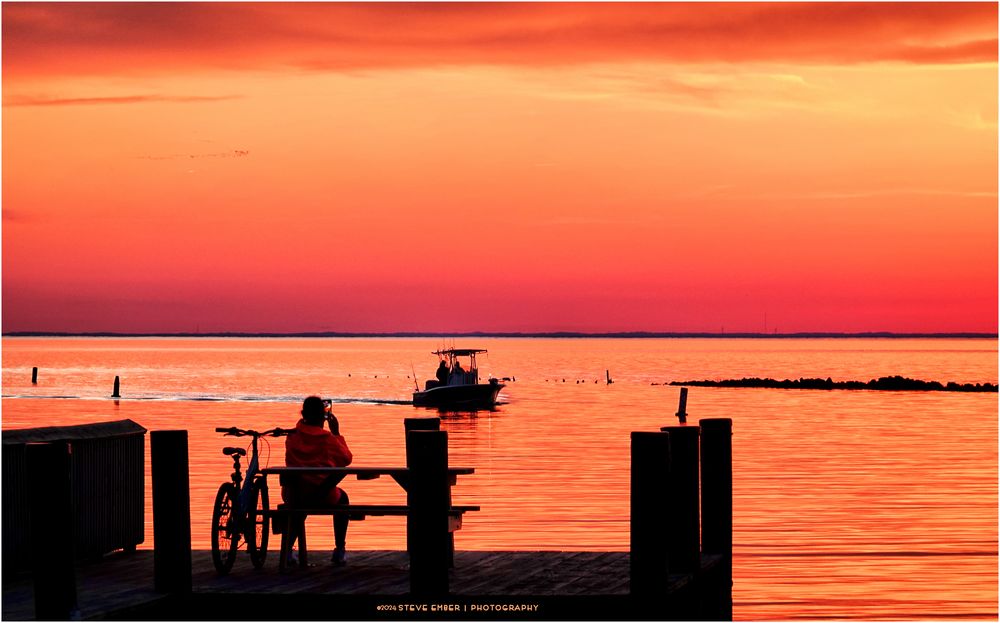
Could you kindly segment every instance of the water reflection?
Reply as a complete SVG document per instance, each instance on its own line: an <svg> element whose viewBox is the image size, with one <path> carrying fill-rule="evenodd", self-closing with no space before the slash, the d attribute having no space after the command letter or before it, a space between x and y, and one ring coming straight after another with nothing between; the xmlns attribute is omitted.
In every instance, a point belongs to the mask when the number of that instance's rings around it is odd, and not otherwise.
<svg viewBox="0 0 1000 623"><path fill-rule="evenodd" d="M467 515L455 542L460 549L628 550L629 433L674 424L680 388L650 384L682 378L709 378L829 376L844 381L896 374L929 380L997 383L996 341L811 340L756 343L752 340L494 340L486 343L495 375L518 377L501 395L506 402L492 411L441 413L401 404L412 390L407 361L425 345L406 340L300 340L282 341L185 340L29 342L4 340L4 394L82 396L84 400L4 399L4 428L131 418L151 430L182 427L189 429L194 546L208 548L210 508L215 491L230 471L214 426L261 428L294 425L301 397L312 393L369 400L334 405L358 465L404 464L403 419L439 415L449 436L449 463L477 468L474 475L461 477L454 491L455 503L481 505L482 511ZM688 397L689 424L708 416L734 419L735 617L743 619L843 618L995 618L997 601L997 395L704 388L694 388ZM349 549L405 548L405 522L397 518L372 518L351 527ZM353 501L399 504L401 491L390 479L343 482ZM333 547L328 521L321 521L309 535L316 548ZM196 401L165 399L172 396L258 396L260 400ZM282 443L264 446L262 464L283 463ZM108 378L121 374L123 399L107 400ZM38 386L29 384L33 364L43 371ZM152 539L151 508L147 509L147 548ZM599 382L608 368L616 383Z"/></svg>

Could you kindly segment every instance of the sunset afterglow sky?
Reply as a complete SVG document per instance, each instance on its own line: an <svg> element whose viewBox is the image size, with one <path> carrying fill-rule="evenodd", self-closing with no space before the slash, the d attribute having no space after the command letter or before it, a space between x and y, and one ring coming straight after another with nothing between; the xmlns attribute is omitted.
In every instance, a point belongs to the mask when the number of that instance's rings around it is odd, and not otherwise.
<svg viewBox="0 0 1000 623"><path fill-rule="evenodd" d="M998 261L997 4L464 4L4 3L2 7L2 327L4 331L738 331L997 331Z"/></svg>

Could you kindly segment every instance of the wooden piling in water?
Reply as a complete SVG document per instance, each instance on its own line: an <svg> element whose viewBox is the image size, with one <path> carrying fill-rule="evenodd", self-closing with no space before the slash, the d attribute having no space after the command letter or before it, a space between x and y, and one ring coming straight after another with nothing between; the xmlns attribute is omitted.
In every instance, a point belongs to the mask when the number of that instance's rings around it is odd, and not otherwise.
<svg viewBox="0 0 1000 623"><path fill-rule="evenodd" d="M34 604L36 620L67 620L78 616L76 580L74 565L74 538L71 519L72 512L70 469L71 447L65 442L29 443L25 448L29 488L28 497L30 510Z"/></svg>
<svg viewBox="0 0 1000 623"><path fill-rule="evenodd" d="M190 593L192 585L190 501L187 430L161 430L150 432L150 441L154 544L154 586L157 591L176 594Z"/></svg>
<svg viewBox="0 0 1000 623"><path fill-rule="evenodd" d="M37 384L38 368L33 366L32 371L32 375L31 380L32 384Z"/></svg>
<svg viewBox="0 0 1000 623"><path fill-rule="evenodd" d="M699 570L701 565L699 532L700 526L699 489L699 428L686 426L668 426L660 429L670 434L671 467L669 477L669 490L671 509L668 514L667 531L670 536L668 550L670 573L693 573Z"/></svg>
<svg viewBox="0 0 1000 623"><path fill-rule="evenodd" d="M678 418L680 423L686 423L686 404L687 400L688 388L682 387L680 390L679 406L677 414L676 414Z"/></svg>
<svg viewBox="0 0 1000 623"><path fill-rule="evenodd" d="M115 376L112 397L115 398L120 398L120 381L119 376Z"/></svg>
<svg viewBox="0 0 1000 623"><path fill-rule="evenodd" d="M670 434L663 432L631 432L630 536L630 592L637 597L643 598L656 597L668 583L668 540L672 537L666 530L670 508L668 485L671 459L670 450Z"/></svg>
<svg viewBox="0 0 1000 623"><path fill-rule="evenodd" d="M414 595L430 597L447 595L449 590L448 573L448 531L449 525L447 431L410 430L407 434L409 480L408 499L412 521L408 526L408 542L411 546L410 557L410 592Z"/></svg>

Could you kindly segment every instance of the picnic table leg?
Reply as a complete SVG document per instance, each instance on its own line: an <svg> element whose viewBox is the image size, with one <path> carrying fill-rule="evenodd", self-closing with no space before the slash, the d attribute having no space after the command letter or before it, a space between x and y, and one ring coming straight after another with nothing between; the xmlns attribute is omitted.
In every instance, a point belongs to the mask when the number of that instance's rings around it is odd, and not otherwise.
<svg viewBox="0 0 1000 623"><path fill-rule="evenodd" d="M303 514L297 514L295 525L296 534L299 544L299 564L302 568L308 566L308 554L306 540L305 522L306 516Z"/></svg>
<svg viewBox="0 0 1000 623"><path fill-rule="evenodd" d="M279 559L279 571L285 571L288 559L290 555L293 536L292 532L292 527L291 514L287 512L283 518L283 525Z"/></svg>

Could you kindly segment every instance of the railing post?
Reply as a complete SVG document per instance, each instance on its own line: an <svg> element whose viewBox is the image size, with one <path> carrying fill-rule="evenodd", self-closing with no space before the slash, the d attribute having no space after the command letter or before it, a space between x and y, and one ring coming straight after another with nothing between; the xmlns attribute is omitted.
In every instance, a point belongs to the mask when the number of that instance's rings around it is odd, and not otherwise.
<svg viewBox="0 0 1000 623"><path fill-rule="evenodd" d="M408 504L412 520L408 525L408 535L407 540L411 547L410 556L410 590L412 595L429 596L439 596L448 594L448 509L448 477L447 432L414 430L407 433L409 481Z"/></svg>
<svg viewBox="0 0 1000 623"><path fill-rule="evenodd" d="M65 442L29 443L25 447L29 489L28 496L30 506L33 585L36 620L67 620L78 617L74 554L73 517L70 470L71 446Z"/></svg>
<svg viewBox="0 0 1000 623"><path fill-rule="evenodd" d="M169 593L190 593L192 584L190 502L187 430L161 430L151 432L150 437L154 544L154 586L157 591Z"/></svg>
<svg viewBox="0 0 1000 623"><path fill-rule="evenodd" d="M699 428L695 426L667 426L660 430L670 433L671 460L670 487L671 510L668 515L668 531L670 535L668 546L668 554L671 573L694 573L700 569L699 506Z"/></svg>
<svg viewBox="0 0 1000 623"><path fill-rule="evenodd" d="M671 535L667 531L669 506L670 434L662 432L631 432L630 517L630 593L638 597L653 597L666 589L668 577L668 541Z"/></svg>
<svg viewBox="0 0 1000 623"><path fill-rule="evenodd" d="M709 602L716 610L715 619L732 620L732 541L733 519L732 507L733 501L732 476L732 420L727 418L701 419L702 527L703 553L723 556L717 588L718 592Z"/></svg>

